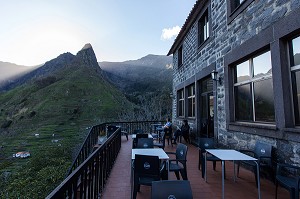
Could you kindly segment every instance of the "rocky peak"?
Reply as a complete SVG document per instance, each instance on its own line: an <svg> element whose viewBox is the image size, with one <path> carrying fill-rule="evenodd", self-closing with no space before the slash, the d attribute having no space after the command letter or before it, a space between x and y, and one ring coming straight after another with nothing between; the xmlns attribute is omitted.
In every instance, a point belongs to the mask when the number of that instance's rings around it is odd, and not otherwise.
<svg viewBox="0 0 300 199"><path fill-rule="evenodd" d="M76 54L76 56L81 63L87 66L91 66L95 68L96 70L100 70L100 68L98 64L96 56L94 52L91 44L89 43L87 44L85 44L83 48Z"/></svg>

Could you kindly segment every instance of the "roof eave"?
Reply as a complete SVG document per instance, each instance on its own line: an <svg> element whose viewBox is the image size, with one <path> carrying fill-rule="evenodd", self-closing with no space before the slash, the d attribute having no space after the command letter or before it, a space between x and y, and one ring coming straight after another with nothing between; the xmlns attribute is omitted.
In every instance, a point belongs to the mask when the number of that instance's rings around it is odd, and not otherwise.
<svg viewBox="0 0 300 199"><path fill-rule="evenodd" d="M197 19L198 15L202 9L205 4L207 0L197 0L197 1L194 5L194 6L191 11L185 22L176 38L167 55L168 56L175 53L173 52L177 51L176 50L180 45L181 44L184 37L190 28L194 23L195 20Z"/></svg>

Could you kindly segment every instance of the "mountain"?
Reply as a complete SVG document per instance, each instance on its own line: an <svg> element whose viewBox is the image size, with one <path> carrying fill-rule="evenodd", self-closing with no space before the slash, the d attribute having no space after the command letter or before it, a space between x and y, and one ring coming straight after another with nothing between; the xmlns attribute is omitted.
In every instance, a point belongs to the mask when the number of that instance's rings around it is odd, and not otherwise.
<svg viewBox="0 0 300 199"><path fill-rule="evenodd" d="M99 62L100 66L109 80L124 92L128 94L134 92L154 92L158 89L166 88L171 89L172 85L172 57L160 55L152 55L150 54L140 59L121 62Z"/></svg>
<svg viewBox="0 0 300 199"><path fill-rule="evenodd" d="M103 72L99 66L91 45L87 44L75 56L70 53L65 53L46 63L39 68L27 74L19 80L20 83L7 91L0 94L0 199L4 189L10 194L16 193L26 198L44 198L56 185L62 181L67 170L71 164L72 159L76 153L76 149L81 145L88 131L89 127L106 122L120 120L119 115L123 112L129 112L133 110L134 105L128 101L124 95L104 78ZM12 155L20 151L29 151L31 155L30 159L21 160L12 158ZM4 195L8 198L16 198L16 195ZM5 180L1 177L5 174Z"/></svg>

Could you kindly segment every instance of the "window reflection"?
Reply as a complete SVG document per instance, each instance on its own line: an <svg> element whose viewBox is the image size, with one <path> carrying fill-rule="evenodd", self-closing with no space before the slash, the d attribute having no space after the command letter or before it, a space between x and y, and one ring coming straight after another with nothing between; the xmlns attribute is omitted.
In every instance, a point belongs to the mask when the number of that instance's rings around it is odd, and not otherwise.
<svg viewBox="0 0 300 199"><path fill-rule="evenodd" d="M235 119L238 121L268 122L274 122L275 120L274 101L273 86L271 58L271 53L269 51L264 53L250 59L240 64L235 67L235 82L234 86L235 100Z"/></svg>
<svg viewBox="0 0 300 199"><path fill-rule="evenodd" d="M272 79L266 79L268 80L259 81L254 83L254 91L255 115L255 120L258 121L262 121L271 122L275 120L274 102L273 93L273 88Z"/></svg>
<svg viewBox="0 0 300 199"><path fill-rule="evenodd" d="M243 121L251 121L253 120L252 109L252 101L250 84L245 84L247 85L239 86L235 87L235 114L236 120Z"/></svg>
<svg viewBox="0 0 300 199"><path fill-rule="evenodd" d="M250 79L249 62L250 61L246 61L236 66L236 79L235 81L236 83L246 81Z"/></svg>
<svg viewBox="0 0 300 199"><path fill-rule="evenodd" d="M271 74L271 58L270 51L267 52L261 55L254 58L253 59L253 65L254 77L259 77L263 76L267 74Z"/></svg>
<svg viewBox="0 0 300 199"><path fill-rule="evenodd" d="M292 40L292 54L293 58L292 62L292 66L300 65L300 37L298 37Z"/></svg>

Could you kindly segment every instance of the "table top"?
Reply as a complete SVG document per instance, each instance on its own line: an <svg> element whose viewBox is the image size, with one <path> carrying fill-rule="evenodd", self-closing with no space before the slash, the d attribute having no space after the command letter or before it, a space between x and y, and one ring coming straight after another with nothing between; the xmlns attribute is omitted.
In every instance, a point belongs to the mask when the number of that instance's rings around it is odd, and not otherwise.
<svg viewBox="0 0 300 199"><path fill-rule="evenodd" d="M163 149L159 148L148 148L144 149L132 149L132 159L135 159L135 154L143 155L158 156L160 160L161 159L169 159L169 157L165 152Z"/></svg>
<svg viewBox="0 0 300 199"><path fill-rule="evenodd" d="M136 138L136 134L132 134L132 139L135 139ZM154 137L150 134L148 134L148 138L152 138Z"/></svg>
<svg viewBox="0 0 300 199"><path fill-rule="evenodd" d="M206 149L207 152L213 155L222 160L249 160L256 161L257 159L250 156L242 153L238 151L231 149Z"/></svg>

